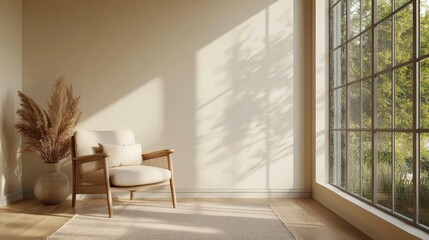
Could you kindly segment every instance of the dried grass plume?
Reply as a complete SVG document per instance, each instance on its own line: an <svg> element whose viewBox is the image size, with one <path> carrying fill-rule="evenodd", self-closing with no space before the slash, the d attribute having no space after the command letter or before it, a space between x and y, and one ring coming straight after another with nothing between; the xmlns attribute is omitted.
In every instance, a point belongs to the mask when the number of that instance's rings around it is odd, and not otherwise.
<svg viewBox="0 0 429 240"><path fill-rule="evenodd" d="M55 163L69 156L71 152L71 142L70 140L74 133L76 124L77 124L81 115L80 109L78 108L80 97L73 97L72 86L66 83L62 75L54 84L47 111L43 110L40 105L35 102L32 98L19 91L18 92L21 101L20 108L17 112L21 121L15 125L17 129L26 139L26 145L23 150L25 152L31 152L40 155L45 163Z"/></svg>

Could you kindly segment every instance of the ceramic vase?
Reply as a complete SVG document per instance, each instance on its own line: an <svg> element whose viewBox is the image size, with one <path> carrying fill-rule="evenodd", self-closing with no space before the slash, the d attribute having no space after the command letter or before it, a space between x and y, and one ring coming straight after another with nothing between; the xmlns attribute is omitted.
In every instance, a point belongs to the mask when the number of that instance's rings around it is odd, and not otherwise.
<svg viewBox="0 0 429 240"><path fill-rule="evenodd" d="M70 191L69 181L67 177L60 169L60 163L44 163L44 174L37 179L33 188L34 194L38 200L44 204L48 204L48 205L61 203L66 199Z"/></svg>

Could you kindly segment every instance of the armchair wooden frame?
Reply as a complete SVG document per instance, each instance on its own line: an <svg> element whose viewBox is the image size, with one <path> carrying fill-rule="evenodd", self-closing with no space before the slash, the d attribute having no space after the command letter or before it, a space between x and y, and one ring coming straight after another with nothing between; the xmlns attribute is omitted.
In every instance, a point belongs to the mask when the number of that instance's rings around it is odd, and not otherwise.
<svg viewBox="0 0 429 240"><path fill-rule="evenodd" d="M106 194L108 208L109 218L113 217L112 206L112 192L119 192L130 191L130 200L134 200L134 192L139 191L144 191L153 190L163 186L170 185L171 196L173 208L176 208L177 203L175 189L173 173L173 168L172 153L174 153L174 149L166 149L142 154L142 158L143 162L150 160L166 157L167 164L161 166L171 171L171 178L167 181L144 185L125 187L115 187L110 185L109 173L109 169L107 161L108 154L104 153L96 153L94 154L76 157L75 144L75 139L73 136L71 140L72 152L72 171L73 177L72 200L72 207L74 208L76 204L76 194ZM79 167L81 164L90 163L94 163L102 167L96 170L101 173L95 184L89 184L89 185L82 181L82 177L79 171Z"/></svg>

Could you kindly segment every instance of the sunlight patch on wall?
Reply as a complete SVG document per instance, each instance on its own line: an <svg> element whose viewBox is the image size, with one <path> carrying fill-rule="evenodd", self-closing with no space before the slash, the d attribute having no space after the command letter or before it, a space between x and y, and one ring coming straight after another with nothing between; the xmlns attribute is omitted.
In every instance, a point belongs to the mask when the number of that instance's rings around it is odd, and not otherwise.
<svg viewBox="0 0 429 240"><path fill-rule="evenodd" d="M112 104L103 108L102 110L80 122L77 129L104 130L111 130L132 129L135 135L140 137L140 139L136 139L137 142L141 143L143 147L147 147L156 143L161 137L163 133L164 119L164 91L163 80L160 76L152 79ZM86 109L82 109L84 115Z"/></svg>
<svg viewBox="0 0 429 240"><path fill-rule="evenodd" d="M293 80L293 1L278 1L215 40L198 51L196 55L196 136L197 141L196 152L196 172L201 180L196 184L217 189L281 189L290 188L293 184L293 163L294 157L293 146L294 104Z"/></svg>

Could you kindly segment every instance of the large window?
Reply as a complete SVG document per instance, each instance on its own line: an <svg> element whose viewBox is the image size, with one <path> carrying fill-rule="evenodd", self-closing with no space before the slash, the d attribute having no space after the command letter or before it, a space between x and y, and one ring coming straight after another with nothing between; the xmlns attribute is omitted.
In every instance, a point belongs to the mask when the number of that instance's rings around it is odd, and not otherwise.
<svg viewBox="0 0 429 240"><path fill-rule="evenodd" d="M330 142L329 181L333 185L376 207L426 230L429 230L429 0L330 0L330 112L329 116Z"/></svg>

